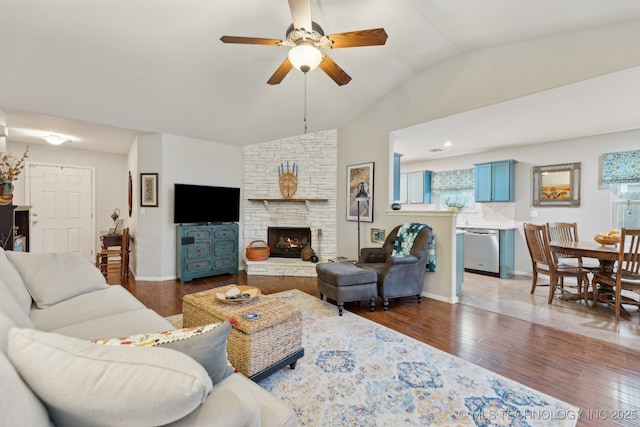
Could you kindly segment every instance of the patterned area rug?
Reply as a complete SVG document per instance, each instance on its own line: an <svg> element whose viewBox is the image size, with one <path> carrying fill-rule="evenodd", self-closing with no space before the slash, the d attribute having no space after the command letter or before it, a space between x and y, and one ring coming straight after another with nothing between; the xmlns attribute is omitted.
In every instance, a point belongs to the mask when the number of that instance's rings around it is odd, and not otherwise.
<svg viewBox="0 0 640 427"><path fill-rule="evenodd" d="M578 408L532 389L349 312L340 317L335 306L297 290L292 290L271 295L302 309L303 318L303 342L305 356L298 360L296 370L286 368L259 382L262 387L291 405L297 414L300 426L396 426L404 425L459 426L575 426L578 415Z"/></svg>
<svg viewBox="0 0 640 427"><path fill-rule="evenodd" d="M181 329L183 324L183 317L182 313L177 315L170 316L164 317L177 329Z"/></svg>

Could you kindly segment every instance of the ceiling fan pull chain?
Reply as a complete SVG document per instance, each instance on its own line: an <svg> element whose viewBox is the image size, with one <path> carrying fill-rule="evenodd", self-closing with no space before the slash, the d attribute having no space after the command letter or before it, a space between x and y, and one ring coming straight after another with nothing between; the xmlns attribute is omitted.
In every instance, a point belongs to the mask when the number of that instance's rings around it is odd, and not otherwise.
<svg viewBox="0 0 640 427"><path fill-rule="evenodd" d="M304 73L304 134L308 133L307 132L307 73Z"/></svg>

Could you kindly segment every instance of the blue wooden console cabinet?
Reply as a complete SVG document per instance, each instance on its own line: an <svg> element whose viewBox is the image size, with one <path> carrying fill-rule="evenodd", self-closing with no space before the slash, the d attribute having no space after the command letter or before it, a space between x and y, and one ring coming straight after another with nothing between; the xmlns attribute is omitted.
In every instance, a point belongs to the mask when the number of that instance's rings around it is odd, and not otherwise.
<svg viewBox="0 0 640 427"><path fill-rule="evenodd" d="M176 247L176 265L178 278L183 283L197 278L225 274L238 274L238 224L232 223L230 224L183 225L177 225Z"/></svg>

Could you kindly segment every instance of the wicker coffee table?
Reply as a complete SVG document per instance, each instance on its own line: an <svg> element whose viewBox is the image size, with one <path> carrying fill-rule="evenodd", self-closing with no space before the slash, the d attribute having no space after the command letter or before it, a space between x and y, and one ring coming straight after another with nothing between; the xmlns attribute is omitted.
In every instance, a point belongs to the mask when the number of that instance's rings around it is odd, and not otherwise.
<svg viewBox="0 0 640 427"><path fill-rule="evenodd" d="M300 310L281 300L262 295L242 303L226 303L216 299L216 293L225 291L228 287L223 287L187 295L183 299L183 327L191 327L228 320L234 325L230 334L227 347L229 360L234 367L251 379L257 382L288 365L294 370L298 359L304 355L302 344L302 318ZM244 315L254 313L260 315L255 320L248 320Z"/></svg>

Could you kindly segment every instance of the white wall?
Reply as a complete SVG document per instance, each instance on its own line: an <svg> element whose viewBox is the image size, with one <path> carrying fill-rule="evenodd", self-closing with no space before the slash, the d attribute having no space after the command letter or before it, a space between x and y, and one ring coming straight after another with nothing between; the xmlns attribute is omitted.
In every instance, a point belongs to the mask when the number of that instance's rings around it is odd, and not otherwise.
<svg viewBox="0 0 640 427"><path fill-rule="evenodd" d="M0 152L5 152L7 147L6 146L6 137L0 137ZM6 116L3 110L1 108L0 110L0 125L6 127Z"/></svg>
<svg viewBox="0 0 640 427"><path fill-rule="evenodd" d="M134 182L134 188L138 188L134 202L137 210L136 219L137 228L136 233L136 280L168 280L176 278L176 229L173 223L173 192L175 183L238 187L242 187L243 171L242 147L223 144L168 134L155 134L151 135L139 135L137 139L137 163L138 173ZM159 173L159 206L155 208L146 207L143 212L139 205L139 173Z"/></svg>
<svg viewBox="0 0 640 427"><path fill-rule="evenodd" d="M600 28L516 43L464 54L423 71L372 106L354 120L338 129L338 253L354 257L357 245L356 230L340 213L346 210L346 165L374 161L375 167L374 223L367 227L377 227L387 221L386 213L391 199L391 169L392 150L389 143L389 132L409 126L533 93L635 66L640 65L640 51L637 47L637 41L640 37L640 21L634 21L620 25ZM517 171L526 173L527 159L522 159ZM518 211L517 216L522 219L524 213ZM586 175L585 184L593 179ZM477 159L488 159L487 154ZM519 185L518 192L524 191Z"/></svg>

